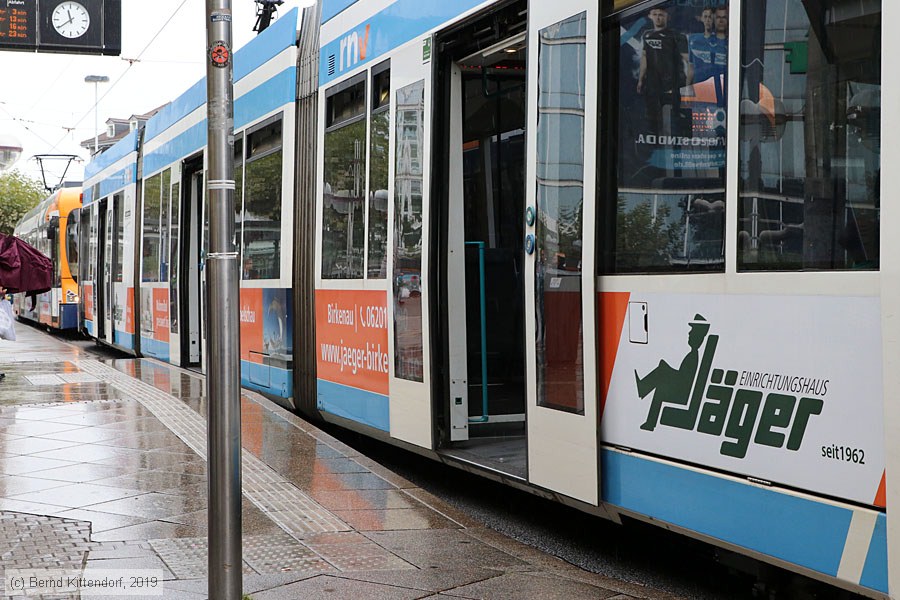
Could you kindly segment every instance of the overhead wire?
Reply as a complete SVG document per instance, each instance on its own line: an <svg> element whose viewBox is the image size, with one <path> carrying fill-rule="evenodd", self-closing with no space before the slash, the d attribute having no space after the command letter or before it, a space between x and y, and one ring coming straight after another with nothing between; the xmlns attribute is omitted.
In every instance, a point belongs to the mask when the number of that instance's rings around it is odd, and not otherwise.
<svg viewBox="0 0 900 600"><path fill-rule="evenodd" d="M188 0L182 0L176 9L171 13L169 17L156 33L140 52L135 59L130 59L127 67L109 86L105 88L105 91L90 108L73 124L72 129L78 127L87 117L91 115L98 105L102 101L114 90L117 85L125 76L129 72L136 62L139 62L144 54L168 26L183 7L184 7ZM67 133L55 144L51 147L51 151L54 150L66 139Z"/></svg>

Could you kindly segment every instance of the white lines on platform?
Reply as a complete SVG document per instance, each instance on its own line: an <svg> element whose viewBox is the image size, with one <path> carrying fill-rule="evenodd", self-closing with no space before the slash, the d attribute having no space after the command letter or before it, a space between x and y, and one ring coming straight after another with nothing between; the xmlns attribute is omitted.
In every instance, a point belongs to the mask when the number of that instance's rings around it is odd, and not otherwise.
<svg viewBox="0 0 900 600"><path fill-rule="evenodd" d="M260 459L246 450L242 450L242 493L273 521L289 534L299 537L313 533L348 531L352 528L303 492ZM140 402L162 423L200 456L206 460L206 420L178 399L154 387L95 360L79 361L80 368Z"/></svg>
<svg viewBox="0 0 900 600"><path fill-rule="evenodd" d="M60 374L53 374L33 375L25 376L24 379L33 385L40 386L51 386L80 383L97 383L101 381L94 376L87 373L62 373Z"/></svg>

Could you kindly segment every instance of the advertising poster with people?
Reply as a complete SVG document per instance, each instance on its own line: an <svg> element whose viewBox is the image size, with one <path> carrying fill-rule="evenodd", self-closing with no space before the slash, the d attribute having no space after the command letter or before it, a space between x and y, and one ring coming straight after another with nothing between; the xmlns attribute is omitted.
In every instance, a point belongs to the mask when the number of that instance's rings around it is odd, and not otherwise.
<svg viewBox="0 0 900 600"><path fill-rule="evenodd" d="M617 273L686 270L718 270L724 266L725 183L729 28L729 8L722 0L679 0L653 4L612 16L605 25L607 37L618 41L606 54L607 71L612 79L606 83L616 93L607 110L615 121L615 135L608 140L610 155L615 157L615 176L611 197L616 198L615 232L607 237L606 270Z"/></svg>
<svg viewBox="0 0 900 600"><path fill-rule="evenodd" d="M696 0L663 3L620 21L620 152L620 184L630 187L649 187L660 178L687 176L716 177L725 164L726 88L729 10L726 4L717 0Z"/></svg>
<svg viewBox="0 0 900 600"><path fill-rule="evenodd" d="M288 290L267 288L242 288L240 299L241 359L250 362L262 363L267 356L285 357L294 353L291 333L292 321L292 311Z"/></svg>

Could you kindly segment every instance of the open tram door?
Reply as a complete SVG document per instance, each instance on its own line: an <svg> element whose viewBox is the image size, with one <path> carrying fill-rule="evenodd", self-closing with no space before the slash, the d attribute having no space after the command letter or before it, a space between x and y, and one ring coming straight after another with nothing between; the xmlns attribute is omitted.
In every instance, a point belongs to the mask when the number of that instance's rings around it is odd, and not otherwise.
<svg viewBox="0 0 900 600"><path fill-rule="evenodd" d="M181 197L179 234L177 244L179 254L177 276L171 281L172 289L176 291L172 311L178 310L177 325L179 336L181 363L183 367L205 370L203 360L203 333L202 322L205 299L205 288L203 262L205 257L204 246L204 211L205 190L203 156L199 155L184 161L181 167ZM178 188L172 187L177 194Z"/></svg>
<svg viewBox="0 0 900 600"><path fill-rule="evenodd" d="M598 389L596 369L595 234L596 113L599 29L599 2L580 0L529 1L528 60L528 126L525 226L525 271L526 333L528 481L593 505L599 502Z"/></svg>
<svg viewBox="0 0 900 600"><path fill-rule="evenodd" d="M495 5L439 33L436 39L435 132L435 193L441 200L441 295L440 310L445 367L444 420L439 422L441 454L455 460L523 481L527 480L526 445L525 320L523 250L525 191L527 76L526 44L527 0L511 0Z"/></svg>
<svg viewBox="0 0 900 600"><path fill-rule="evenodd" d="M389 323L389 334L392 338L393 357L390 372L390 432L392 437L426 448L433 448L432 424L432 404L426 400L431 396L431 366L429 311L431 294L429 269L431 236L429 199L430 173L425 167L430 162L430 112L425 110L431 101L431 59L432 37L427 37L396 53L391 60L392 144L394 160L389 169L394 181L393 218L389 218L390 235L388 300L392 305L393 318Z"/></svg>
<svg viewBox="0 0 900 600"><path fill-rule="evenodd" d="M113 315L114 299L112 290L113 282L113 267L115 259L114 253L116 249L113 243L113 229L115 221L115 215L111 214L110 199L104 198L97 203L98 209L98 264L96 272L96 280L94 285L95 307L96 338L110 344L114 344L114 326Z"/></svg>

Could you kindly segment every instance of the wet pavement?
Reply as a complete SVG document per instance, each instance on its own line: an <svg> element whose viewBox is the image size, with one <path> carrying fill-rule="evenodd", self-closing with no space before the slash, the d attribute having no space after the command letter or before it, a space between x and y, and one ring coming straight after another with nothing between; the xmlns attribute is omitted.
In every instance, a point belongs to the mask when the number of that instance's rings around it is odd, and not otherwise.
<svg viewBox="0 0 900 600"><path fill-rule="evenodd" d="M125 592L104 597L207 598L206 392L204 378L151 360L101 359L72 344L17 323L18 342L0 342L0 370L7 375L0 383L0 571L0 598L21 598L11 575L58 570L98 582L110 573L129 578L152 573L153 588L131 587ZM305 598L395 598L584 599L672 598L668 593L590 573L492 531L265 398L245 390L242 400L243 585L254 600ZM85 598L97 597L83 592L26 597Z"/></svg>

